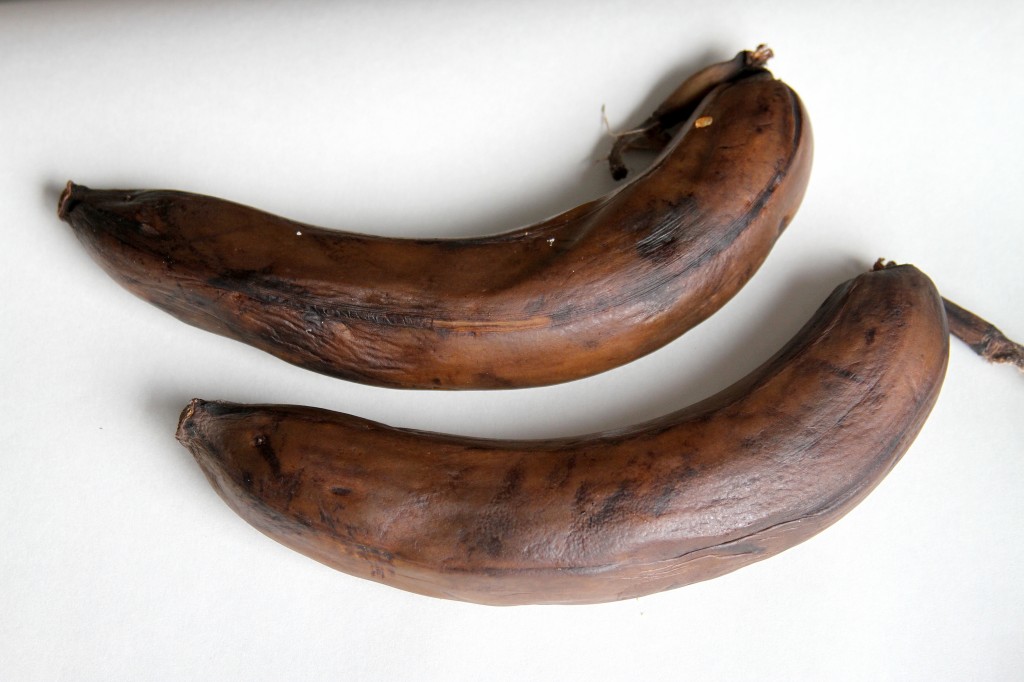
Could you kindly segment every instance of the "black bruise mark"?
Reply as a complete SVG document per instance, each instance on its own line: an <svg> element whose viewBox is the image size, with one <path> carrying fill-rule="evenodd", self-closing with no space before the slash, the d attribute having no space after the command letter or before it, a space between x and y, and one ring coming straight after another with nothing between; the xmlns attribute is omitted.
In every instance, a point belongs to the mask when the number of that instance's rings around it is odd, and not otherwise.
<svg viewBox="0 0 1024 682"><path fill-rule="evenodd" d="M580 510L588 504L591 498L591 493L592 485L588 482L584 480L577 488L574 498L574 507L578 510Z"/></svg>
<svg viewBox="0 0 1024 682"><path fill-rule="evenodd" d="M549 315L553 325L557 326L565 324L571 321L575 315L577 308L575 305L570 304L566 304L551 312Z"/></svg>
<svg viewBox="0 0 1024 682"><path fill-rule="evenodd" d="M576 454L572 454L562 463L560 462L551 472L548 477L549 483L556 488L563 488L568 482L576 465L577 458Z"/></svg>
<svg viewBox="0 0 1024 682"><path fill-rule="evenodd" d="M830 364L828 366L830 373L848 380L861 384L865 383L864 379L854 372L845 368Z"/></svg>
<svg viewBox="0 0 1024 682"><path fill-rule="evenodd" d="M252 474L248 471L243 471L241 479L244 486L247 490L251 491L253 487L253 478Z"/></svg>
<svg viewBox="0 0 1024 682"><path fill-rule="evenodd" d="M501 552L503 545L500 537L496 535L491 535L485 539L482 549L491 557L497 557Z"/></svg>
<svg viewBox="0 0 1024 682"><path fill-rule="evenodd" d="M333 517L321 505L319 508L319 515L321 524L327 528L332 532L337 532L337 524Z"/></svg>
<svg viewBox="0 0 1024 682"><path fill-rule="evenodd" d="M635 484L624 480L612 494L607 497L599 510L587 519L587 527L591 529L599 529L618 518L622 518L625 514L624 504L636 495L633 490Z"/></svg>
<svg viewBox="0 0 1024 682"><path fill-rule="evenodd" d="M205 439L200 438L200 431L194 415L193 416L183 420L179 427L184 433L185 437L190 441L196 441L205 442Z"/></svg>
<svg viewBox="0 0 1024 682"><path fill-rule="evenodd" d="M352 547L355 553L359 558L368 560L371 559L381 560L389 564L393 563L394 557L393 553L384 549L370 546L362 543L352 543Z"/></svg>
<svg viewBox="0 0 1024 682"><path fill-rule="evenodd" d="M281 477L281 469L280 462L267 436L262 434L256 436L253 440L253 445L256 449L258 454L267 462L276 477Z"/></svg>
<svg viewBox="0 0 1024 682"><path fill-rule="evenodd" d="M346 496L351 494L352 490L348 488L340 487L336 486L330 488L330 492L334 495L341 496Z"/></svg>
<svg viewBox="0 0 1024 682"><path fill-rule="evenodd" d="M433 318L411 311L403 312L383 309L377 306L352 303L340 303L327 297L318 295L306 288L259 271L249 270L225 270L217 276L206 280L207 285L215 289L239 293L258 303L284 306L300 312L301 319L312 324L321 324L326 320L357 321L379 325L428 329L434 328Z"/></svg>
<svg viewBox="0 0 1024 682"><path fill-rule="evenodd" d="M885 310L883 319L887 322L898 328L906 326L907 322L906 320L910 306L904 302L894 302Z"/></svg>
<svg viewBox="0 0 1024 682"><path fill-rule="evenodd" d="M531 317L535 315L543 309L545 305L545 297L541 295L531 299L524 309L524 312L527 317Z"/></svg>
<svg viewBox="0 0 1024 682"><path fill-rule="evenodd" d="M522 463L518 463L507 470L500 487L492 498L490 507L470 534L460 537L460 543L465 544L470 555L479 550L493 558L500 557L504 548L504 539L514 532L515 524L515 517L509 510L509 505L514 505L513 500L522 492L525 473L525 469ZM449 475L452 479L461 478L462 472L458 472L457 476Z"/></svg>
<svg viewBox="0 0 1024 682"><path fill-rule="evenodd" d="M649 506L649 513L655 517L660 517L666 512L678 495L678 489L680 485L693 478L699 474L699 469L690 465L683 465L670 472L669 480L665 483L658 495L652 500Z"/></svg>
<svg viewBox="0 0 1024 682"><path fill-rule="evenodd" d="M497 510L486 514L472 534L461 540L467 547L468 554L472 555L476 550L481 550L489 556L495 558L501 554L504 546L503 539L511 533L514 527L512 515L505 511Z"/></svg>
<svg viewBox="0 0 1024 682"><path fill-rule="evenodd" d="M877 329L872 327L868 329L864 332L865 341L867 345L872 345L876 339Z"/></svg>
<svg viewBox="0 0 1024 682"><path fill-rule="evenodd" d="M520 462L510 469L506 474L501 488L494 498L494 502L504 502L513 498L521 491L524 474L524 468Z"/></svg>

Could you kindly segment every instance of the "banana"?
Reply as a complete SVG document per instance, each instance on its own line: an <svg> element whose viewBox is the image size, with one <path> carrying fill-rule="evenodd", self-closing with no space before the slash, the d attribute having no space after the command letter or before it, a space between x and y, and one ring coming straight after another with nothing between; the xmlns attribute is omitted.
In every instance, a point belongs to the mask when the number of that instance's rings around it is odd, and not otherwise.
<svg viewBox="0 0 1024 682"><path fill-rule="evenodd" d="M922 426L940 391L949 354L949 334L942 300L929 279L912 265L881 267L840 285L796 336L761 367L722 392L679 411L630 428L577 437L511 441L452 436L390 427L352 416L307 407L236 404L195 400L182 412L176 438L190 450L217 492L241 517L270 537L340 571L425 595L497 605L600 602L641 596L718 576L785 550L826 528L862 500L900 459Z"/></svg>
<svg viewBox="0 0 1024 682"><path fill-rule="evenodd" d="M506 388L555 384L605 371L653 351L699 323L728 301L754 274L801 204L811 167L812 139L806 113L796 93L761 67L768 55L763 49L701 71L682 85L657 112L655 130L619 138L615 153L638 146L664 146L651 168L607 195L534 225L496 236L467 239L394 239L313 227L219 199L176 191L95 190L69 182L57 209L94 259L126 289L192 325L245 342L301 367L340 378L384 387L457 389Z"/></svg>

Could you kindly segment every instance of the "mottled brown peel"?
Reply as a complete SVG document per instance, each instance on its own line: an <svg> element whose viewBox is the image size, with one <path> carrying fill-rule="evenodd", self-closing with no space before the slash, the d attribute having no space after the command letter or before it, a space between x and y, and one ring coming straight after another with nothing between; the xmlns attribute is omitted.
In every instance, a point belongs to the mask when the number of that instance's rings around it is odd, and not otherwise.
<svg viewBox="0 0 1024 682"><path fill-rule="evenodd" d="M1001 330L975 313L964 308L946 298L943 298L950 333L961 341L982 358L993 363L1004 363L1013 364L1024 372L1024 346L1006 337ZM888 261L884 258L879 258L873 266L873 271L898 266L894 261Z"/></svg>
<svg viewBox="0 0 1024 682"><path fill-rule="evenodd" d="M631 598L712 578L778 553L820 532L850 510L876 486L910 446L936 400L945 373L949 336L941 298L928 278L910 265L869 272L838 287L800 332L760 368L717 395L660 418L626 429L544 440L501 440L464 437L396 428L339 413L307 407L193 401L183 414L177 437L190 450L220 496L248 522L275 540L341 571L421 594L490 604L585 603Z"/></svg>
<svg viewBox="0 0 1024 682"><path fill-rule="evenodd" d="M736 60L707 68L686 81L659 110L658 157L650 168L612 193L537 224L499 235L469 239L390 239L302 224L219 199L176 191L96 190L69 183L58 211L96 261L123 287L189 324L250 344L301 367L348 380L395 388L460 389L509 388L546 385L581 378L627 363L668 343L715 312L751 279L801 204L813 157L811 133L803 106L794 91L742 53ZM713 125L696 127L695 120L713 120Z"/></svg>

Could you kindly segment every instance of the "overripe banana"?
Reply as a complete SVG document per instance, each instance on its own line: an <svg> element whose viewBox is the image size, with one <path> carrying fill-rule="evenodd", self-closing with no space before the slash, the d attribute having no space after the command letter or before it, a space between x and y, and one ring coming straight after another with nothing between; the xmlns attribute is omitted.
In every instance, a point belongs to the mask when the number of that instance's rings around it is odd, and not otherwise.
<svg viewBox="0 0 1024 682"><path fill-rule="evenodd" d="M708 317L734 295L756 271L801 203L811 166L812 142L807 116L796 93L761 67L769 53L762 49L699 72L681 86L640 131L619 137L613 161L630 147L665 146L650 168L614 192L543 222L497 236L468 239L400 239L376 237L308 226L215 198L174 191L94 190L69 182L57 209L97 262L125 288L190 324L251 344L301 367L358 382L401 388L511 388L559 383L607 370L655 350Z"/></svg>
<svg viewBox="0 0 1024 682"><path fill-rule="evenodd" d="M635 427L586 436L541 440L506 441L453 436L395 428L347 415L306 407L243 405L195 400L183 412L176 437L190 450L221 497L247 521L273 539L341 571L427 595L492 604L601 602L643 595L718 576L789 548L831 525L869 493L909 447L936 401L945 372L949 345L943 302L929 279L913 266L892 266L864 274L838 287L799 333L771 359L736 384L692 406Z"/></svg>

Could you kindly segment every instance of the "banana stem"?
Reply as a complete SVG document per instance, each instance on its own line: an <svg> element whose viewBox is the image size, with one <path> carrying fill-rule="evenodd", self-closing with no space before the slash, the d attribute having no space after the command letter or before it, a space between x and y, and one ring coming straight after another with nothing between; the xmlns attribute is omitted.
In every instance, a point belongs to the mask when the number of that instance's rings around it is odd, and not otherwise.
<svg viewBox="0 0 1024 682"><path fill-rule="evenodd" d="M1009 339L996 327L976 314L943 297L943 302L947 317L950 334L959 339L981 357L992 363L1012 363L1024 372L1024 346ZM894 261L888 261L884 258L879 258L871 269L875 271L898 266Z"/></svg>
<svg viewBox="0 0 1024 682"><path fill-rule="evenodd" d="M996 327L972 312L943 297L950 333L962 341L975 352L989 362L1002 363L1012 363L1024 372L1024 346L1009 339Z"/></svg>

